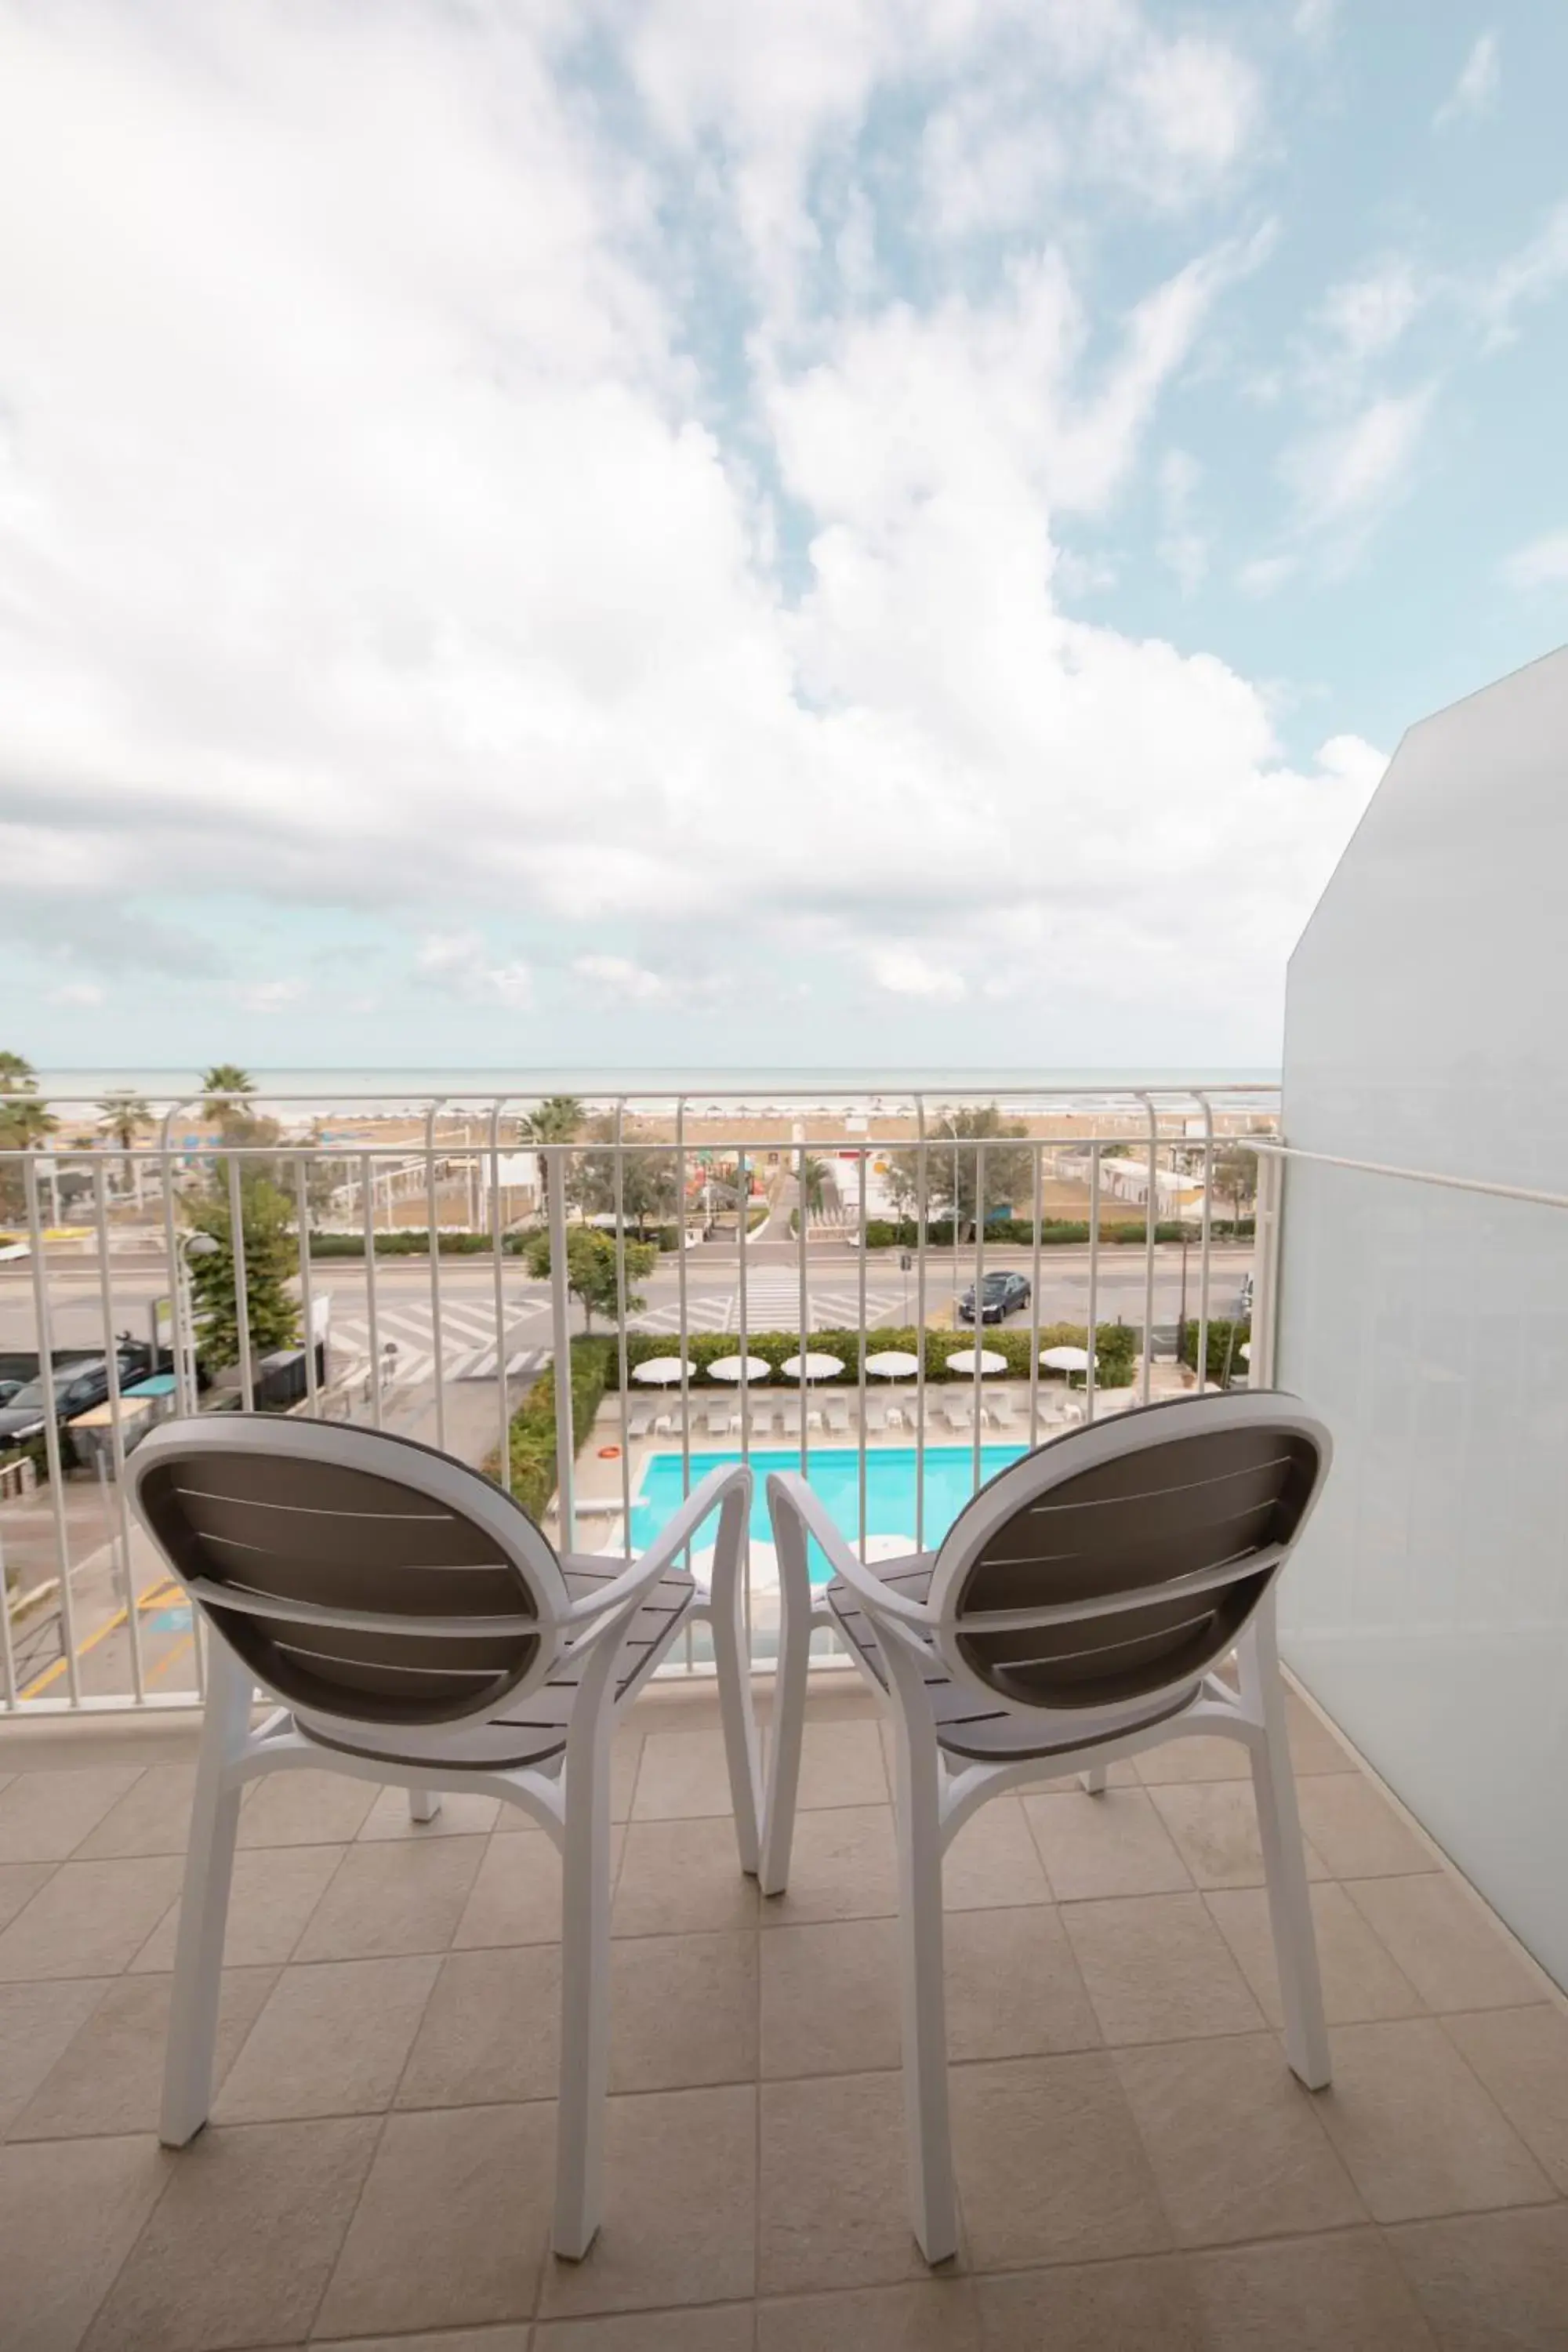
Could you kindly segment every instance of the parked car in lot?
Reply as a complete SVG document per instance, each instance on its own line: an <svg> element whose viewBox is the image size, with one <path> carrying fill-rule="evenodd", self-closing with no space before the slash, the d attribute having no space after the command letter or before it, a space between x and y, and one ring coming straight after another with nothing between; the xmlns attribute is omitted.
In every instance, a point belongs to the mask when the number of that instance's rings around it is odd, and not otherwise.
<svg viewBox="0 0 1568 2352"><path fill-rule="evenodd" d="M987 1274L982 1282L979 1319L983 1323L999 1323L1008 1315L1028 1305L1032 1295L1030 1282L1019 1273L1007 1271ZM960 1320L972 1324L976 1320L974 1287L972 1284L958 1302L957 1311Z"/></svg>
<svg viewBox="0 0 1568 2352"><path fill-rule="evenodd" d="M23 1384L0 1408L0 1444L21 1444L43 1433L49 1412L47 1399L52 1387L54 1419L62 1423L106 1401L110 1391L107 1357L81 1359L54 1371L48 1383L41 1377ZM129 1384L146 1376L152 1368L151 1349L144 1344L122 1340L117 1352L121 1384Z"/></svg>

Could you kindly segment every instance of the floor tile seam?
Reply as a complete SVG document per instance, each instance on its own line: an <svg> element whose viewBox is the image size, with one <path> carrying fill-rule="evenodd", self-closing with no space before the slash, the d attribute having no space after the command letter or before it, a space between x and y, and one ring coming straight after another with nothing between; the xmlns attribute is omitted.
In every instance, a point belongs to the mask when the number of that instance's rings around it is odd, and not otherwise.
<svg viewBox="0 0 1568 2352"><path fill-rule="evenodd" d="M351 2210L331 2260L326 2267L321 2284L304 2332L304 2340L308 2342L316 2331L316 2326L330 2294L360 2211L391 2119L388 2111L380 2116ZM321 2121L349 2120L363 2121L363 2116L310 2118ZM223 2127L228 2129L243 2129L247 2127L241 2125Z"/></svg>

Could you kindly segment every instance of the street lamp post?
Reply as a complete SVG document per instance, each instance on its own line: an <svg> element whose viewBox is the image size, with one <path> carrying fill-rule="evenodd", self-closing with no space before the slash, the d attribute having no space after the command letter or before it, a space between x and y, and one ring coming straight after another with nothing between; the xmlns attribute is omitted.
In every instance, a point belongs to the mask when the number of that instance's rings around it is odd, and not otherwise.
<svg viewBox="0 0 1568 2352"><path fill-rule="evenodd" d="M194 1295L193 1262L217 1255L220 1245L213 1236L197 1229L185 1234L179 1247L175 1272L177 1288L175 1340L176 1386L181 1394L181 1411L194 1413L196 1409L196 1369L194 1330Z"/></svg>

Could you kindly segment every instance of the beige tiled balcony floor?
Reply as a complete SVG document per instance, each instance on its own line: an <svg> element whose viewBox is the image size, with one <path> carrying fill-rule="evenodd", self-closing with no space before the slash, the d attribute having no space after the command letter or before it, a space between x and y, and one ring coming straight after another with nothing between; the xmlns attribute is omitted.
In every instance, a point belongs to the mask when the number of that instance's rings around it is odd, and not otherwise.
<svg viewBox="0 0 1568 2352"><path fill-rule="evenodd" d="M1251 1798L1236 1750L1194 1740L1121 1769L1104 1801L1065 1788L995 1802L960 1835L948 1866L951 2048L964 2250L951 2276L925 2273L905 2223L894 1990L893 1867L883 1743L858 1689L815 1697L793 1887L765 1906L735 1869L718 1734L706 1694L658 1692L620 1737L613 2078L605 2225L585 2264L548 2255L559 1919L557 1863L544 1836L480 1799L450 1796L437 1824L411 1829L399 1794L313 1775L274 1781L247 1803L231 1925L215 2123L185 2153L162 2152L153 2133L190 1750L64 1734L49 1749L0 1746L0 2339L7 2352L196 2352L335 2342L435 2352L813 2352L950 2347L956 2352L1388 2352L1568 2347L1568 2019L1544 1982L1300 1702L1293 1723L1336 2062L1334 2087L1312 2098L1285 2071Z"/></svg>

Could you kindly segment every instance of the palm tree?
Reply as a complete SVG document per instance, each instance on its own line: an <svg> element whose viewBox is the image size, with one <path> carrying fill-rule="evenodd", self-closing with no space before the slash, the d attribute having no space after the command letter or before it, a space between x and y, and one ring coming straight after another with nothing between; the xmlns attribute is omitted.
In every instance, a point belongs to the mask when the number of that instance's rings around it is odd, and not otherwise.
<svg viewBox="0 0 1568 2352"><path fill-rule="evenodd" d="M152 1108L145 1098L130 1089L114 1089L99 1103L100 1129L118 1141L126 1158L126 1168L132 1178L138 1211L142 1205L142 1174L140 1162L130 1157L139 1133L152 1123Z"/></svg>
<svg viewBox="0 0 1568 2352"><path fill-rule="evenodd" d="M221 1134L227 1135L237 1126L243 1126L247 1116L246 1104L223 1097L249 1097L255 1091L255 1080L241 1066L219 1062L202 1073L199 1082L204 1098L202 1106L204 1117L217 1126Z"/></svg>
<svg viewBox="0 0 1568 2352"><path fill-rule="evenodd" d="M38 1096L37 1075L26 1058L10 1051L0 1051L0 1152L35 1150L55 1129L57 1123ZM21 1166L0 1159L0 1214L18 1216L26 1214L26 1186Z"/></svg>
<svg viewBox="0 0 1568 2352"><path fill-rule="evenodd" d="M806 1156L802 1164L798 1180L801 1195L806 1210L812 1213L821 1213L825 1205L828 1171L826 1164L821 1158Z"/></svg>
<svg viewBox="0 0 1568 2352"><path fill-rule="evenodd" d="M557 1146L574 1141L584 1125L584 1110L581 1100L569 1095L558 1095L545 1098L518 1122L521 1139L538 1149L542 1209L548 1214L550 1198L549 1182L549 1162L542 1147Z"/></svg>

